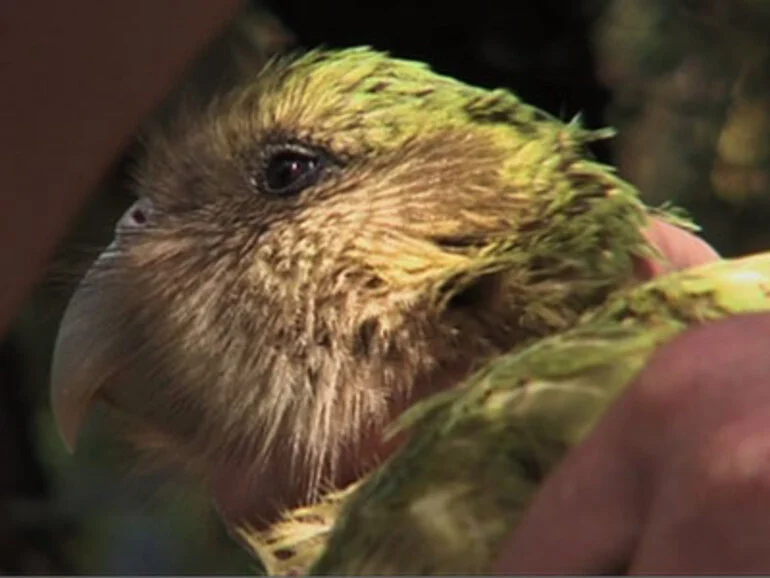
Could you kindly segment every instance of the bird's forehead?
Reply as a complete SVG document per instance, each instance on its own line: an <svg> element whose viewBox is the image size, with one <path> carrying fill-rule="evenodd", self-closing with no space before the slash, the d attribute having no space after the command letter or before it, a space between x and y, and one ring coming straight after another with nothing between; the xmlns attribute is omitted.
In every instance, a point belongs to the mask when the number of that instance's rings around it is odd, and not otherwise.
<svg viewBox="0 0 770 578"><path fill-rule="evenodd" d="M437 74L421 63L392 58L363 48L332 52L312 52L298 59L279 62L267 67L253 84L247 87L231 108L229 117L239 124L246 118L254 130L302 135L318 135L327 140L347 140L349 145L381 149L395 149L416 135L468 122L467 105L488 92Z"/></svg>
<svg viewBox="0 0 770 578"><path fill-rule="evenodd" d="M415 150L410 144L435 142L485 143L501 150L516 150L542 133L557 133L562 125L536 109L523 103L511 92L473 87L437 73L422 63L393 58L365 47L338 51L313 51L297 58L278 60L270 64L247 85L220 101L189 130L185 130L179 147L168 147L158 164L175 165L194 156L230 166L246 159L258 159L266 144L291 140L327 148L341 158L372 158L393 152L403 158L402 152Z"/></svg>

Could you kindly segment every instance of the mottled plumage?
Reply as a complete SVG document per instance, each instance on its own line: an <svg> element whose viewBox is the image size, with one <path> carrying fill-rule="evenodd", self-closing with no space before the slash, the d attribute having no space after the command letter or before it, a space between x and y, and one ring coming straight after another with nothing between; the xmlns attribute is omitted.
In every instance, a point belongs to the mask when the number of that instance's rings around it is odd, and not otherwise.
<svg viewBox="0 0 770 578"><path fill-rule="evenodd" d="M318 51L272 63L253 82L220 99L202 115L187 115L170 135L153 137L136 189L140 201L117 227L115 243L100 257L73 298L62 324L53 367L53 398L65 438L72 444L88 405L100 398L127 422L126 432L142 448L174 459L209 482L227 519L262 528L286 509L316 502L326 491L345 487L373 469L400 441L383 442L381 432L411 403L459 384L488 361L530 341L569 329L586 312L635 282L634 260L654 255L641 233L649 215L633 188L587 156L585 145L609 132L585 130L578 122L564 123L502 91L478 89L435 73L424 65L361 49Z"/></svg>
<svg viewBox="0 0 770 578"><path fill-rule="evenodd" d="M511 533L537 487L569 449L582 440L603 413L648 361L655 349L692 325L747 312L770 311L770 255L766 255L704 266L691 271L669 275L618 296L607 305L588 315L576 328L544 340L519 353L499 357L462 386L418 404L405 414L397 426L413 428L413 439L351 497L332 535L328 550L310 569L310 575L463 574L488 573L500 553L500 545Z"/></svg>

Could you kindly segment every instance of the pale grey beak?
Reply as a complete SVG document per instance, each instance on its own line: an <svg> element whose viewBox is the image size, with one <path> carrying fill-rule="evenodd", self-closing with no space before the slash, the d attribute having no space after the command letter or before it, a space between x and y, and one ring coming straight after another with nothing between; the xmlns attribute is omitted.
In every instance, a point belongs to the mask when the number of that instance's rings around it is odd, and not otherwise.
<svg viewBox="0 0 770 578"><path fill-rule="evenodd" d="M78 290L73 297L67 308L58 333L53 358L51 373L51 399L53 411L62 437L67 447L71 452L75 450L78 434L101 385L95 378L93 348L95 344L88 339L89 330L86 305Z"/></svg>
<svg viewBox="0 0 770 578"><path fill-rule="evenodd" d="M113 333L117 328L114 317L115 295L95 279L94 271L105 264L118 251L121 234L125 231L143 226L149 210L146 201L139 201L130 207L116 225L115 241L101 254L72 297L61 322L54 350L51 372L51 399L53 412L63 439L68 449L74 452L79 432L92 406L98 397L101 389L116 373L115 361L120 358L114 355L115 339Z"/></svg>

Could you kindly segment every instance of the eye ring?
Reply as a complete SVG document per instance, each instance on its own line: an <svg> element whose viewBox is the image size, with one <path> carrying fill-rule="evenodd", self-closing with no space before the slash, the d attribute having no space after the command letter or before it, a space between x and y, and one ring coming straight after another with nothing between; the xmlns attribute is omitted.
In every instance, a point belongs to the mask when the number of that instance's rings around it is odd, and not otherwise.
<svg viewBox="0 0 770 578"><path fill-rule="evenodd" d="M326 165L326 156L320 151L307 147L295 145L272 146L266 153L260 169L260 174L256 182L264 192L276 196L293 196L318 182Z"/></svg>

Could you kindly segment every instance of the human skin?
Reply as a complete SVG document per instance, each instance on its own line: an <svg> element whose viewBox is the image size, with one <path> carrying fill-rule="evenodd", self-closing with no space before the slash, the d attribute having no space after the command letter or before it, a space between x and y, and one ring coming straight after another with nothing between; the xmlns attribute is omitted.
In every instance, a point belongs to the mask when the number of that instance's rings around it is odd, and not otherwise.
<svg viewBox="0 0 770 578"><path fill-rule="evenodd" d="M602 572L626 565L631 572L768 571L770 557L760 537L770 534L770 489L768 395L770 315L752 315L715 323L685 333L661 350L631 388L590 436L546 483L500 561L500 572ZM15 58L3 60L4 91L0 91L0 109L6 111L0 165L4 185L0 200L3 225L0 229L0 263L5 281L0 296L0 331L4 331L21 299L78 208L146 111L167 91L195 53L233 13L239 2L141 2L125 5L87 0L75 6L51 4L39 12L29 2L0 5L0 51ZM702 244L673 229L654 227L649 234L678 268L714 257Z"/></svg>
<svg viewBox="0 0 770 578"><path fill-rule="evenodd" d="M767 539L770 528L770 439L770 314L741 315L690 330L663 347L591 434L546 481L501 556L495 571L508 574L594 574L623 571L636 574L665 573L767 573L770 567ZM666 226L653 228L649 235L678 269L715 258L705 245Z"/></svg>
<svg viewBox="0 0 770 578"><path fill-rule="evenodd" d="M766 537L770 531L770 367L770 314L741 315L690 330L663 347L591 434L546 481L504 551L495 570L500 573L557 574L625 572L638 574L661 573L767 573L770 563ZM649 235L677 268L686 268L715 258L705 245L666 226L653 228Z"/></svg>
<svg viewBox="0 0 770 578"><path fill-rule="evenodd" d="M767 537L770 532L770 377L770 315L743 315L690 330L663 347L589 437L545 483L502 556L496 570L502 573L603 573L623 570L633 573L767 573L770 567Z"/></svg>

